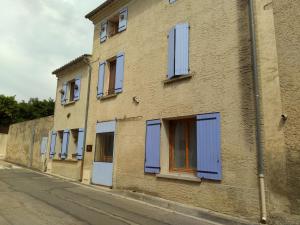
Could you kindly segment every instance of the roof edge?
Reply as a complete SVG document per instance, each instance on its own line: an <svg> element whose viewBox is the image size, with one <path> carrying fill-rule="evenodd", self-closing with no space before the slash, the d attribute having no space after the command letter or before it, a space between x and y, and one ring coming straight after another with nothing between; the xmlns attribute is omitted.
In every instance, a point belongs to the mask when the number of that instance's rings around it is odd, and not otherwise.
<svg viewBox="0 0 300 225"><path fill-rule="evenodd" d="M91 18L100 11L107 7L108 6L115 2L119 1L121 0L106 0L106 1L93 10L87 14L86 13L85 18L91 20L92 22L92 19Z"/></svg>
<svg viewBox="0 0 300 225"><path fill-rule="evenodd" d="M75 65L76 64L86 60L87 59L88 59L93 55L88 54L84 54L80 56L69 62L61 67L60 67L52 72L53 75L57 75L60 71L61 72L66 69L70 67Z"/></svg>

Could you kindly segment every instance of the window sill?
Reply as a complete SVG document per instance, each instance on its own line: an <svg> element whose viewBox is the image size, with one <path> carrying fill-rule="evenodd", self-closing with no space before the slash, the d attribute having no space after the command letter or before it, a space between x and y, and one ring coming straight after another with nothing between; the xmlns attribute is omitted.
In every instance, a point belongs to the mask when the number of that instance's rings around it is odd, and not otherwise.
<svg viewBox="0 0 300 225"><path fill-rule="evenodd" d="M164 85L168 85L167 84L183 80L191 79L192 78L194 74L189 74L187 75L181 75L174 78L168 79L167 79L163 81Z"/></svg>
<svg viewBox="0 0 300 225"><path fill-rule="evenodd" d="M156 174L156 177L159 178L170 179L177 180L181 180L185 181L201 183L201 179L197 177L191 175L185 174Z"/></svg>
<svg viewBox="0 0 300 225"><path fill-rule="evenodd" d="M76 101L71 101L65 104L63 105L65 106L69 106L75 104Z"/></svg>
<svg viewBox="0 0 300 225"><path fill-rule="evenodd" d="M76 159L59 159L55 158L57 159L52 159L52 161L59 162L71 162L69 163L75 162L73 163L80 161Z"/></svg>
<svg viewBox="0 0 300 225"><path fill-rule="evenodd" d="M107 95L100 97L97 98L100 100L104 100L114 98L118 95L116 94L109 94L111 95Z"/></svg>

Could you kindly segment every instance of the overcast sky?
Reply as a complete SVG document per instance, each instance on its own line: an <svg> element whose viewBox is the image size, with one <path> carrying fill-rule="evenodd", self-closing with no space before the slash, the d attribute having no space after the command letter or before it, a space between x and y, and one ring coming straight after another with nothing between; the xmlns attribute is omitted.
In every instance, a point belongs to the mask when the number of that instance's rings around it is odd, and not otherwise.
<svg viewBox="0 0 300 225"><path fill-rule="evenodd" d="M16 100L27 100L31 97L37 97L42 99L55 98L56 80L55 76L51 74L52 71L84 53L91 53L92 49L93 26L91 22L83 17L89 12L105 1L103 0L0 0L0 94L9 95L9 96L16 95Z"/></svg>

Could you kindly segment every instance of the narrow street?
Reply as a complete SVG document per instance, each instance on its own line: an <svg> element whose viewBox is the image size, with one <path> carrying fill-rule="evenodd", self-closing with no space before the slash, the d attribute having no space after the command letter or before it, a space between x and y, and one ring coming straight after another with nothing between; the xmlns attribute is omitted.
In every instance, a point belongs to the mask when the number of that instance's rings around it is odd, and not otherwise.
<svg viewBox="0 0 300 225"><path fill-rule="evenodd" d="M94 190L94 189L63 180L64 179L55 178L41 174L2 162L0 166L0 225L84 225L88 224L93 225L115 225L136 224L159 225L167 224L190 225L219 224L187 216L164 209L155 207L136 201L112 195L103 191Z"/></svg>

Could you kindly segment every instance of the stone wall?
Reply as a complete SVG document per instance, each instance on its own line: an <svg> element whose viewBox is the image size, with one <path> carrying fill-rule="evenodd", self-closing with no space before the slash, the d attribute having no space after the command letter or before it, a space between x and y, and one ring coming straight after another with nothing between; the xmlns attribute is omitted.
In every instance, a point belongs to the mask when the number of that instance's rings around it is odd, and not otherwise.
<svg viewBox="0 0 300 225"><path fill-rule="evenodd" d="M15 124L11 125L9 131L7 141L7 150L5 160L27 167L40 170L45 170L45 157L42 157L40 151L41 141L43 137L49 137L50 132L53 127L53 116L47 117ZM49 140L48 143L49 146Z"/></svg>
<svg viewBox="0 0 300 225"><path fill-rule="evenodd" d="M9 135L0 133L0 159L4 158L6 153L7 137Z"/></svg>

